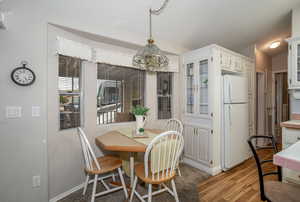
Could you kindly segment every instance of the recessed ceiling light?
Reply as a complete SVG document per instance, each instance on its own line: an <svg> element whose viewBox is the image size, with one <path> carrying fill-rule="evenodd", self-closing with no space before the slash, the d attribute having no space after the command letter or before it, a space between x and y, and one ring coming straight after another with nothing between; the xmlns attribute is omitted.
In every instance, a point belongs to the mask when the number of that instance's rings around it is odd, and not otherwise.
<svg viewBox="0 0 300 202"><path fill-rule="evenodd" d="M281 42L279 41L274 41L276 42L272 42L270 46L269 47L269 48L274 49L280 46Z"/></svg>

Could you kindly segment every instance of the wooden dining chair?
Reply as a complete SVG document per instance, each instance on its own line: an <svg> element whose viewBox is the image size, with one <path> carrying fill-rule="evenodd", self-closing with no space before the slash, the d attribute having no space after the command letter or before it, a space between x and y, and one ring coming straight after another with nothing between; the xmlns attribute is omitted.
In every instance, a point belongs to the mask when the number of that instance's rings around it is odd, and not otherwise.
<svg viewBox="0 0 300 202"><path fill-rule="evenodd" d="M176 131L180 133L182 136L183 134L183 125L181 121L177 119L169 119L166 124L165 130L166 129L168 131ZM178 173L178 174L181 178L182 175L180 169L179 164L182 159L182 154L178 162L178 165L176 166Z"/></svg>
<svg viewBox="0 0 300 202"><path fill-rule="evenodd" d="M145 202L144 199L148 198L148 202L152 202L152 196L163 192L167 191L174 197L176 202L180 202L179 201L175 184L174 179L176 175L175 170L179 160L180 155L182 152L184 144L183 136L179 133L175 131L167 131L155 137L147 147L146 152L144 156L144 163L137 164L135 167L135 173L136 175L134 181L130 198L130 202L132 201L135 194L141 201ZM144 183L148 184L148 194L142 196L136 191L136 187L138 179L142 180ZM152 193L152 184L158 185L162 185L164 187ZM164 183L171 182L172 190Z"/></svg>
<svg viewBox="0 0 300 202"><path fill-rule="evenodd" d="M253 136L248 139L248 143L254 156L258 171L260 188L260 194L262 202L263 201L278 202L293 202L300 201L300 187L292 184L282 183L281 167L277 166L277 171L273 172L264 172L262 166L263 164L268 163L273 163L273 159L264 160L260 160L259 156L256 151L264 149L272 150L274 154L278 152L275 142L274 138L269 136ZM272 146L265 146L259 147L254 145L253 142L259 140L269 140ZM264 181L264 177L271 175L277 175L279 181Z"/></svg>
<svg viewBox="0 0 300 202"><path fill-rule="evenodd" d="M126 187L121 169L122 161L117 157L108 155L96 158L91 146L83 130L79 126L78 132L80 139L83 154L85 163L86 180L84 186L83 195L85 195L89 181L90 176L94 176L92 193L91 202L94 202L96 196L97 197L103 195L123 189L126 198L128 198L127 188ZM121 182L122 186L111 188L109 186L104 180L108 177L106 176L99 177L99 175L107 174L116 171L117 169ZM96 193L97 184L98 180L102 183L106 190L98 193ZM114 177L114 174L110 175L110 176Z"/></svg>
<svg viewBox="0 0 300 202"><path fill-rule="evenodd" d="M177 119L169 119L166 124L166 130L169 131L176 131L181 134L183 133L183 125L181 121Z"/></svg>

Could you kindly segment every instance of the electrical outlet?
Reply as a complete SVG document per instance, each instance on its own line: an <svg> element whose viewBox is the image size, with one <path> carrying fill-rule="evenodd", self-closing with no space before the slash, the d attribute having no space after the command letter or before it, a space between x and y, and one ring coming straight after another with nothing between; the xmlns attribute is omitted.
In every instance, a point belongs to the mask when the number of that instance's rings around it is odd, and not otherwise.
<svg viewBox="0 0 300 202"><path fill-rule="evenodd" d="M35 188L40 187L41 181L40 180L40 176L33 176L32 179L32 187Z"/></svg>

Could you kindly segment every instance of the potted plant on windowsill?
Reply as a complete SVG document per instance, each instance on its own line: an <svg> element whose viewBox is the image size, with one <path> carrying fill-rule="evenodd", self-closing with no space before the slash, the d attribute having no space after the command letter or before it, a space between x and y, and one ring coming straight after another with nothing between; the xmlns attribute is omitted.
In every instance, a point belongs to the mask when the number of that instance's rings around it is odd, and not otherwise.
<svg viewBox="0 0 300 202"><path fill-rule="evenodd" d="M139 134L143 134L144 132L144 127L146 120L147 113L149 110L149 108L140 106L137 106L133 108L132 112L135 116L136 120L136 133Z"/></svg>

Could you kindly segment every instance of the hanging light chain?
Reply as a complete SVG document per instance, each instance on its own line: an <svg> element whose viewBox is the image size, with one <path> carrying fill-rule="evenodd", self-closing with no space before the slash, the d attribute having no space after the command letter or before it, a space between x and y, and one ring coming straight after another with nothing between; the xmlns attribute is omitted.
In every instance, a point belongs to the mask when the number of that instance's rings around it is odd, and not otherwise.
<svg viewBox="0 0 300 202"><path fill-rule="evenodd" d="M170 0L165 0L161 7L155 10L152 10L150 7L149 14L149 36L150 34L149 40L153 41L152 34L152 14L157 15L161 14L162 12L166 7L169 1Z"/></svg>
<svg viewBox="0 0 300 202"><path fill-rule="evenodd" d="M150 13L156 15L162 14L161 13L166 7L169 1L170 0L165 0L161 7L158 9L154 10L150 9Z"/></svg>

